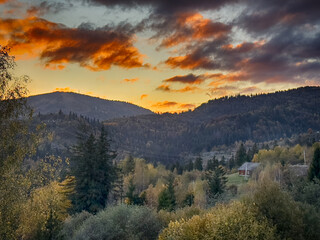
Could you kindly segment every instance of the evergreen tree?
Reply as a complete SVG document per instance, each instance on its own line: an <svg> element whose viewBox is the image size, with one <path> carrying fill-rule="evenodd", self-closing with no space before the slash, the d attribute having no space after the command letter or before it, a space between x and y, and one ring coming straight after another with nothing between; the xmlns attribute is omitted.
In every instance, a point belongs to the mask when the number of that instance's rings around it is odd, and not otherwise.
<svg viewBox="0 0 320 240"><path fill-rule="evenodd" d="M207 167L206 166L206 171L213 171L219 166L219 162L214 155L213 159L208 160Z"/></svg>
<svg viewBox="0 0 320 240"><path fill-rule="evenodd" d="M241 166L243 163L248 161L248 156L246 152L246 150L243 143L240 144L242 145L240 145L238 150L237 150L235 158L235 163L236 161L237 166Z"/></svg>
<svg viewBox="0 0 320 240"><path fill-rule="evenodd" d="M202 158L200 157L198 157L195 162L194 165L194 169L201 171L203 170L203 165Z"/></svg>
<svg viewBox="0 0 320 240"><path fill-rule="evenodd" d="M193 160L189 160L188 164L186 166L186 170L188 171L192 171L194 169L194 165L192 161Z"/></svg>
<svg viewBox="0 0 320 240"><path fill-rule="evenodd" d="M317 146L314 152L314 154L312 162L311 162L308 174L308 177L309 181L315 180L313 179L316 178L320 179L320 147L318 146Z"/></svg>
<svg viewBox="0 0 320 240"><path fill-rule="evenodd" d="M233 154L232 157L229 159L228 164L229 170L232 170L235 166L235 160Z"/></svg>
<svg viewBox="0 0 320 240"><path fill-rule="evenodd" d="M224 154L221 159L220 163L222 166L226 166L226 162Z"/></svg>
<svg viewBox="0 0 320 240"><path fill-rule="evenodd" d="M116 178L116 173L112 162L115 156L114 152L110 150L110 147L104 127L102 127L99 139L96 139L93 134L87 135L86 127L82 126L82 131L78 136L78 145L75 146L73 150L73 155L71 159L71 167L72 173L75 177L75 192L73 196L74 211L79 212L84 210L93 213L95 213L105 207L108 195L112 187L112 183Z"/></svg>
<svg viewBox="0 0 320 240"><path fill-rule="evenodd" d="M224 167L219 166L213 171L209 171L206 173L206 177L208 182L209 188L209 194L208 194L210 198L214 198L221 194L225 191L227 179L225 176L225 172L223 168Z"/></svg>
<svg viewBox="0 0 320 240"><path fill-rule="evenodd" d="M256 143L255 143L252 148L248 151L248 161L249 161L251 162L255 154L258 153L259 150Z"/></svg>
<svg viewBox="0 0 320 240"><path fill-rule="evenodd" d="M126 203L129 205L144 205L146 200L146 195L144 191L140 196L136 193L135 192L136 187L135 186L133 182L133 178L131 177L129 181L128 192L127 190L126 197Z"/></svg>
<svg viewBox="0 0 320 240"><path fill-rule="evenodd" d="M133 157L131 156L133 155L129 155L125 160L123 166L123 174L126 175L127 175L134 172L135 166L135 162Z"/></svg>
<svg viewBox="0 0 320 240"><path fill-rule="evenodd" d="M172 211L175 209L176 205L176 201L173 183L174 182L174 178L171 174L171 176L169 176L168 185L159 195L158 202L158 210L164 209L165 210Z"/></svg>

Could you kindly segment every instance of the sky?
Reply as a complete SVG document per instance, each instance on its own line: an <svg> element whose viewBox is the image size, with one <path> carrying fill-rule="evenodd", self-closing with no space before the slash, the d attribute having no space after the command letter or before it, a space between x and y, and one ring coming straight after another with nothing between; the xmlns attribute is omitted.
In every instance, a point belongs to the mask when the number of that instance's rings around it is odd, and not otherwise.
<svg viewBox="0 0 320 240"><path fill-rule="evenodd" d="M16 75L28 75L32 80L28 87L30 96L55 91L70 91L112 100L119 100L129 102L150 109L155 112L180 112L192 109L209 100L228 95L265 93L305 86L320 86L320 1L312 0L142 0L54 0L47 1L25 0L0 0L0 46L9 46L17 64L15 71Z"/></svg>

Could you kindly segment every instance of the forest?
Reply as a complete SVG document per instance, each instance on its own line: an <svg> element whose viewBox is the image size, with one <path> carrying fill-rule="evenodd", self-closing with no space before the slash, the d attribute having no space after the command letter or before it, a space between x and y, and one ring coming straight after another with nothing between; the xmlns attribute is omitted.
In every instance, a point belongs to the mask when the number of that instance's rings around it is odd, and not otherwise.
<svg viewBox="0 0 320 240"><path fill-rule="evenodd" d="M81 239L161 239L273 239L312 240L320 239L320 143L315 130L319 121L319 109L315 107L319 102L318 89L310 88L300 89L297 98L306 90L305 107L297 106L291 100L296 91L272 95L279 107L253 110L236 107L237 119L232 126L232 116L216 113L215 119L197 116L198 110L184 114L180 117L201 119L203 123L195 125L186 120L182 123L152 120L160 131L144 137L144 130L137 127L132 133L119 126L112 128L110 122L103 123L71 114L36 116L26 102L28 77L15 77L13 72L15 63L7 48L0 48L0 54L0 190L0 239L42 239L46 240ZM137 146L142 141L138 132L145 138L168 139L166 152L172 153L170 149L196 147L195 152L221 144L238 141L235 154L228 158L213 157L205 161L199 156L195 160L162 162L157 159L145 159L136 155L136 150L123 157L117 157L117 146L121 143L124 149L128 144L125 133L136 137ZM69 119L69 125L78 122L76 141L69 146L65 155L48 151L46 143L54 138L41 118ZM239 176L238 169L245 162L261 163L250 176ZM250 107L245 102L251 97L234 97L217 100L238 102L245 108ZM135 123L139 126L148 127L139 116L119 122ZM164 123L173 124L175 131L171 135L164 135L161 129L168 126ZM263 142L283 137L284 132L289 138L295 133L305 133L282 141ZM160 144L157 151L150 141L150 150L156 154L163 149ZM176 133L187 142L183 145L176 141ZM242 128L237 132L237 124L247 124L251 128ZM156 117L162 119L179 117L164 114ZM210 103L199 107L209 112ZM265 95L253 97L264 101ZM307 165L306 171L298 170ZM249 138L254 144L246 144ZM215 138L205 137L214 134Z"/></svg>

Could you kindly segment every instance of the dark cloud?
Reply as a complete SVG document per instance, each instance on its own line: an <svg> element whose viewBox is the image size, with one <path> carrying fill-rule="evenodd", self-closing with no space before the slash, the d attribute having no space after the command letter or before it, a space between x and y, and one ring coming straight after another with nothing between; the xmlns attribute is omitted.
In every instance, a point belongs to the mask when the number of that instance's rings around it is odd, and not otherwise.
<svg viewBox="0 0 320 240"><path fill-rule="evenodd" d="M217 9L227 4L238 2L238 0L200 0L196 1L192 0L173 0L175 1L169 0L87 0L87 2L97 3L103 5L110 7L115 6L121 6L130 8L131 7L144 6L149 7L153 7L155 12L165 14L169 14L175 12L180 12L200 10Z"/></svg>
<svg viewBox="0 0 320 240"><path fill-rule="evenodd" d="M197 76L193 74L187 74L189 75L180 76L176 76L162 81L165 82L178 82L186 84L199 84L205 81L206 77L202 75L199 75Z"/></svg>
<svg viewBox="0 0 320 240"><path fill-rule="evenodd" d="M32 6L26 10L29 15L36 16L42 16L48 13L51 13L56 14L62 11L67 10L73 7L73 4L69 1L60 2L56 2L50 1L52 2L47 1L43 1L37 5Z"/></svg>
<svg viewBox="0 0 320 240"><path fill-rule="evenodd" d="M296 27L302 24L309 24L315 22L319 22L320 8L320 1L310 0L280 0L282 1L274 0L247 0L247 6L242 15L239 17L238 22L240 25L250 32L255 33L265 33L269 30L275 31L279 31L278 27L279 28L286 27Z"/></svg>
<svg viewBox="0 0 320 240"><path fill-rule="evenodd" d="M102 28L88 28L83 25L78 28L69 28L61 24L56 24L40 18L32 17L24 19L0 19L0 27L5 34L0 36L0 44L12 46L17 56L24 54L35 57L40 56L47 68L60 69L64 68L66 63L77 63L81 66L94 71L107 70L112 66L118 66L124 68L148 67L148 65L143 63L142 55L139 52L133 45L132 29L128 26L121 25L112 29L109 25Z"/></svg>

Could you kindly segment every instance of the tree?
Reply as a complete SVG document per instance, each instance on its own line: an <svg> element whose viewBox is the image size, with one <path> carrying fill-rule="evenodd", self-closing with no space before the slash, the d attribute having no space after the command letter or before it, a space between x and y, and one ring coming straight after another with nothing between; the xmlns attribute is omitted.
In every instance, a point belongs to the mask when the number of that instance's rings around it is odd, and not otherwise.
<svg viewBox="0 0 320 240"><path fill-rule="evenodd" d="M192 161L193 160L189 160L188 164L186 166L186 170L188 171L192 171L194 169L194 165Z"/></svg>
<svg viewBox="0 0 320 240"><path fill-rule="evenodd" d="M208 160L206 168L206 171L214 171L219 165L219 161L217 160L215 156L214 155L213 159Z"/></svg>
<svg viewBox="0 0 320 240"><path fill-rule="evenodd" d="M128 155L128 156L124 161L122 169L123 169L123 174L126 175L127 175L134 172L135 166L135 162L133 157L131 156L133 155Z"/></svg>
<svg viewBox="0 0 320 240"><path fill-rule="evenodd" d="M206 177L208 182L209 190L209 194L208 194L210 198L215 198L219 195L223 193L225 191L227 179L225 176L225 172L222 166L218 166L214 171L209 171L206 173Z"/></svg>
<svg viewBox="0 0 320 240"><path fill-rule="evenodd" d="M318 146L317 146L314 152L314 155L309 169L308 176L309 181L315 180L313 179L315 178L320 179L320 147Z"/></svg>
<svg viewBox="0 0 320 240"><path fill-rule="evenodd" d="M199 157L195 160L194 167L194 169L201 171L203 170L203 164L202 159L203 158Z"/></svg>
<svg viewBox="0 0 320 240"><path fill-rule="evenodd" d="M94 214L105 207L108 195L112 188L112 184L116 178L116 172L112 162L116 154L110 149L110 145L107 139L107 135L103 127L102 127L99 139L96 139L93 134L87 135L85 131L78 135L78 143L73 150L73 155L71 159L71 171L74 176L76 181L75 188L75 194L73 195L74 211L79 212L84 210ZM85 126L81 127L85 130Z"/></svg>
<svg viewBox="0 0 320 240"><path fill-rule="evenodd" d="M129 205L144 205L146 200L146 196L144 191L140 196L136 193L135 192L136 187L135 186L133 182L133 178L130 178L129 183L128 190L126 194L126 203Z"/></svg>
<svg viewBox="0 0 320 240"><path fill-rule="evenodd" d="M170 222L167 228L162 231L159 236L159 240L169 240L173 239L177 240L196 239L212 239L223 240L221 239L235 240L242 239L247 240L251 239L262 240L266 239L271 240L278 239L275 233L274 227L264 218L257 218L255 212L243 203L239 202L234 202L227 205L219 205L215 207L209 212L201 216L197 215L193 216L191 219L187 220L183 218L177 221Z"/></svg>
<svg viewBox="0 0 320 240"><path fill-rule="evenodd" d="M174 188L173 184L174 178L171 174L169 177L168 184L167 188L166 188L159 194L158 205L158 210L164 209L165 210L172 211L175 209L176 205L176 200L175 195Z"/></svg>
<svg viewBox="0 0 320 240"><path fill-rule="evenodd" d="M26 200L28 196L28 192L30 187L29 180L22 168L22 163L27 156L35 152L36 134L29 133L29 122L32 116L32 111L27 105L25 98L28 92L26 86L29 80L28 76L19 77L15 77L12 72L15 66L14 57L9 55L9 48L0 46L0 239L16 239L22 211L22 205Z"/></svg>
<svg viewBox="0 0 320 240"><path fill-rule="evenodd" d="M248 161L248 156L246 152L246 150L243 143L242 142L238 149L236 153L235 160L236 164L239 166L241 166L244 162Z"/></svg>

